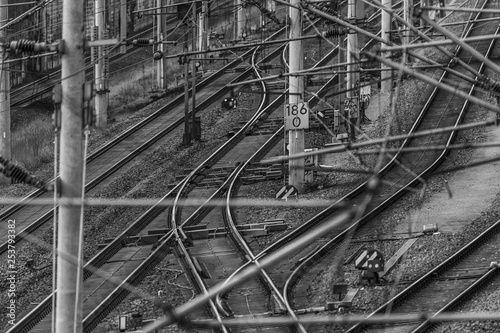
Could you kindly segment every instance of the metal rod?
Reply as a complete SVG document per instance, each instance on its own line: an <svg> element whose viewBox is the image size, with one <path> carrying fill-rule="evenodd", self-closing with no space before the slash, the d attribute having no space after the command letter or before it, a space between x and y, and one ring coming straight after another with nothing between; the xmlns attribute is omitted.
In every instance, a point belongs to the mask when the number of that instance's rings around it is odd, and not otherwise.
<svg viewBox="0 0 500 333"><path fill-rule="evenodd" d="M498 313L494 312L484 313L476 312L474 313L441 313L436 315L432 313L398 314L385 314L375 315L368 318L362 315L334 316L327 316L319 317L313 314L300 316L298 320L290 317L281 317L251 316L251 318L246 318L242 317L234 319L226 319L222 321L223 325L230 327L241 326L239 327L252 326L293 325L299 323L310 325L327 324L352 324L362 322L371 324L382 323L415 322L422 322L427 321L435 323L445 322L466 321L498 321ZM221 323L215 320L208 319L206 320L198 320L187 322L190 324L200 327L220 327Z"/></svg>
<svg viewBox="0 0 500 333"><path fill-rule="evenodd" d="M431 151L448 149L448 150L471 149L499 147L500 147L500 142L473 144L469 143L453 145L448 146L444 145L429 146L419 147L395 148L384 148L373 150L362 150L356 151L356 155L368 155L384 153L410 152Z"/></svg>
<svg viewBox="0 0 500 333"><path fill-rule="evenodd" d="M367 31L340 19L332 15L326 14L321 11L309 6L308 7L306 3L305 8L313 13L346 27L360 33L373 39L384 44L391 45L395 44L390 41L382 38ZM408 54L415 58L419 59L427 63L437 64L437 62L410 51L409 50Z"/></svg>
<svg viewBox="0 0 500 333"><path fill-rule="evenodd" d="M487 13L500 14L500 10L488 9L479 9L471 8L445 7L424 6L420 8L422 11L429 10L440 10L460 12L472 12Z"/></svg>
<svg viewBox="0 0 500 333"><path fill-rule="evenodd" d="M394 14L394 18L401 23L407 26L411 30L418 34L422 39L429 41L432 39L414 27L415 26L409 25L399 16ZM467 64L460 59L459 58L455 58L458 62L461 65L465 68L470 72L477 76L479 75L476 69L472 68L469 64ZM464 75L464 74L448 68L447 71L451 74L453 74L461 78L466 80L470 80L470 78ZM436 46L439 50L452 59L455 56L450 52L444 48L440 46ZM392 9L385 6L377 0L371 0L376 4L381 7L384 11L388 11L393 13ZM409 54L414 55L415 53L407 51Z"/></svg>
<svg viewBox="0 0 500 333"><path fill-rule="evenodd" d="M453 131L467 130L468 129L481 127L494 125L498 126L498 122L495 118L495 120L486 121L463 125L456 126L452 126L429 130L417 132L407 135L400 135L384 138L374 139L368 142L349 144L344 144L332 147L310 152L295 155L291 158L302 158L310 156L331 153L342 152L348 150L358 149L364 147L383 144L387 142L404 140L408 138L416 138L431 135L445 133ZM271 164L288 160L290 157L284 155L262 160L257 164Z"/></svg>
<svg viewBox="0 0 500 333"><path fill-rule="evenodd" d="M195 133L195 129L196 107L196 55L192 62L191 75L192 82L191 86L192 94L192 116L191 133L190 137L194 140L196 136ZM192 22L191 26L192 32L192 50L195 51L197 50L197 27L196 6L192 4Z"/></svg>
<svg viewBox="0 0 500 333"><path fill-rule="evenodd" d="M315 35L309 36L304 36L296 38L292 38L277 40L268 41L257 43L248 44L229 47L226 47L214 49L202 50L194 52L189 52L167 56L166 58L174 58L178 57L182 55L193 55L217 52L229 50L233 50L243 48L249 48L253 47L270 45L277 44L281 44L297 40L304 40L308 39L321 38L321 36Z"/></svg>
<svg viewBox="0 0 500 333"><path fill-rule="evenodd" d="M420 16L422 20L424 20L427 24L431 26L437 31L441 33L462 47L466 51L478 60L485 63L485 65L492 69L497 73L500 74L500 66L499 66L489 59L487 58L474 48L452 33L446 29L441 27L435 22L429 18L426 14L421 11L416 10L415 13L416 17Z"/></svg>
<svg viewBox="0 0 500 333"><path fill-rule="evenodd" d="M493 18L488 18L482 19L458 21L449 23L440 23L440 27L452 26L464 24L485 22L494 21L500 20L500 17L491 17ZM412 29L399 29L397 30L391 30L389 31L395 33L410 30ZM422 29L426 29L429 27L415 27L415 29L424 30ZM433 35L433 37L440 36L442 35Z"/></svg>
<svg viewBox="0 0 500 333"><path fill-rule="evenodd" d="M345 223L351 219L352 215L349 211L349 213L343 213L317 228L303 235L297 240L281 249L259 260L259 264L253 264L244 269L238 274L224 283L220 283L214 286L205 293L197 296L189 302L183 304L174 309L166 317L159 319L143 328L144 333L154 332L154 330L164 326L169 325L179 320L195 310L205 305L209 300L241 283L258 274L264 269L268 268L275 264L284 260L290 255L299 249L315 241L334 228Z"/></svg>
<svg viewBox="0 0 500 333"><path fill-rule="evenodd" d="M381 48L381 52L386 51L393 51L405 49L410 49L430 47L457 44L453 40L445 39L446 40L434 41L426 43L401 45L388 46ZM482 36L471 37L460 39L465 43L472 43L487 40L493 40L500 39L500 35L486 35Z"/></svg>
<svg viewBox="0 0 500 333"><path fill-rule="evenodd" d="M0 8L3 7L10 7L22 5L28 5L37 4L38 2L34 1L36 2L27 2L21 3L5 4L0 4Z"/></svg>

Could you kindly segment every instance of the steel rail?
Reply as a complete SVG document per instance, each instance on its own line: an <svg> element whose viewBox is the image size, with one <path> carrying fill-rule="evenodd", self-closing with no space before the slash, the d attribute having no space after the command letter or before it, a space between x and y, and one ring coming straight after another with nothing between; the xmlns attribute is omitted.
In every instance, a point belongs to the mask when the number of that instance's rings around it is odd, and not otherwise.
<svg viewBox="0 0 500 333"><path fill-rule="evenodd" d="M401 300L417 290L426 283L439 271L457 260L470 250L469 245L473 243L477 245L477 239L482 238L489 237L491 233L489 231L498 226L500 223L497 223L479 236L474 240L454 255L442 263L406 288L369 315L368 317L374 314L383 312L389 306L396 306ZM435 170L448 154L450 152L446 149L439 157L439 161L437 161L427 168L423 173L429 173ZM461 117L457 121L457 126L465 115L466 110L470 102L466 99L460 113ZM456 132L451 132L446 145L451 145L457 134ZM490 44L485 57L490 57L494 46L495 41L493 40ZM363 324L357 324L347 331L350 332L355 332L362 328ZM482 73L486 66L482 62L479 72ZM471 94L474 92L475 86L473 84L469 92ZM495 33L500 33L500 26L497 26ZM415 185L413 181L410 185ZM397 192L402 192L403 189Z"/></svg>
<svg viewBox="0 0 500 333"><path fill-rule="evenodd" d="M373 312L369 317L374 314L383 312L389 304L393 305L396 304L398 300L415 290L415 286L423 283L425 277L429 278L430 274L426 274L426 275L408 287L397 295L391 300ZM384 201L376 210L382 209L388 206L402 195L408 191L408 188L413 187L418 183L416 179ZM419 176L422 177L436 169L442 162L449 152L448 150L444 150L434 163L424 170ZM456 122L456 126L460 123L465 115L466 110L470 103L466 100L464 103ZM324 251L328 247L332 247L332 244L339 244L346 232L345 230L344 232L333 239L329 245L325 245L320 251ZM355 224L360 225L365 223L377 213L375 209ZM451 144L455 138L457 134L456 132L451 132L447 141L447 145ZM361 323L351 328L348 332L354 332L362 328ZM494 43L492 40L487 52L487 56L490 56ZM474 93L475 85L472 85L469 91L470 94ZM485 67L484 62L479 71L481 74ZM403 144L402 147L406 146L408 142L408 138ZM417 121L410 131L413 131L416 124L421 122ZM498 35L499 31L499 27L497 27L496 32ZM356 225L349 228L357 227ZM308 260L312 259L311 255ZM305 266L301 265L302 269ZM444 267L445 263L442 264ZM437 267L442 267L441 265ZM458 52L462 49L459 49Z"/></svg>
<svg viewBox="0 0 500 333"><path fill-rule="evenodd" d="M199 220L209 212L212 208L207 205L203 205L196 210L191 216L178 226L177 222L180 218L180 209L177 209L178 205L185 193L190 191L188 184L195 182L188 180L199 175L201 170L212 165L200 165L197 169L193 170L190 174L182 183L186 191L179 191L173 205L170 217L172 228L176 227L179 231L180 237L184 242L189 243L188 239L182 229L183 226L194 222L194 220ZM268 114L276 109L284 100L285 94L282 94L264 109L265 99L261 99L261 103L256 114L229 140L241 140L242 136L251 131L254 126L267 117ZM205 202L207 203L214 198L219 197L227 191L227 185L233 177L234 171L212 196ZM260 279L264 278L264 285L271 289L273 295L279 296L279 291L264 271ZM331 58L338 50L335 48L317 64L321 64ZM252 157L262 156L263 152L267 151L268 147L267 145ZM276 143L277 134L275 134L272 140L268 140L267 144ZM244 253L249 252L239 248ZM220 151L214 154L221 155ZM229 150L224 149L224 154ZM219 309L224 310L219 304ZM293 310L290 315L294 316ZM281 304L282 299L278 298ZM256 68L254 63L252 68ZM239 166L236 171L240 169ZM232 147L232 145L226 145Z"/></svg>
<svg viewBox="0 0 500 333"><path fill-rule="evenodd" d="M470 301L471 297L494 278L498 278L500 271L498 265L492 265L488 271L480 277L472 284L465 290L458 295L452 300L433 315L432 318L436 317L445 312L449 312L461 305ZM443 324L429 321L431 320L426 320L410 333L421 333Z"/></svg>
<svg viewBox="0 0 500 333"><path fill-rule="evenodd" d="M183 123L184 118L182 117L150 139L96 178L86 185L86 191L95 187L119 169L131 161L138 155L169 133L175 128ZM90 162L108 151L114 146L147 124L153 121L158 117L183 102L183 94L179 96L160 109L137 124L131 127L104 145L95 152L89 155L87 161ZM22 240L27 235L31 233L49 220L53 215L53 208L41 217L16 234L16 242ZM20 201L16 204L0 212L0 219L7 219L13 214L17 212L24 207L23 203L28 200L41 196L45 192L41 190L36 190ZM198 91L208 85L216 79L223 75L225 71L239 64L242 60L240 58L225 66L220 70L201 82L197 86ZM212 94L210 98L197 105L196 110L202 110L224 95L230 88L224 87ZM251 74L252 69L248 69L230 82L239 82ZM0 254L4 253L8 247L7 241L0 245ZM284 29L282 29L268 38L274 38L280 35ZM244 58L248 57L253 51L251 50L245 53L240 57Z"/></svg>
<svg viewBox="0 0 500 333"><path fill-rule="evenodd" d="M127 238L136 234L147 225L162 212L165 208L158 205L160 203L167 200L172 200L181 190L182 182L175 187L160 200L157 205L152 206L131 225L88 262L84 267L84 280L88 279L92 275L94 271L100 267L123 247L123 243ZM27 332L46 316L51 310L52 298L52 294L46 298L26 316L16 323L7 333ZM94 311L85 318L84 323L84 327L91 327L102 318L103 314ZM161 253L166 254L165 249L165 245L172 232L169 232L159 241L160 247L150 255L157 257ZM105 311L110 311L118 303L113 299L107 299L105 304L100 305L99 309L108 309ZM214 76L221 75L229 68L231 68L230 63L219 71L202 82L207 85L207 80ZM252 73L250 68L234 80L242 79ZM141 266L144 271L151 267L151 262L147 261ZM267 55L269 56L260 61L264 62L276 56L278 52ZM270 38L274 38L283 32L284 28L274 34ZM170 103L155 113L159 113L169 107ZM252 50L244 52L244 57L249 56ZM138 276L130 276L131 281L136 281ZM176 99L183 102L183 94ZM236 60L234 65L242 61L241 58ZM112 295L123 295L118 292ZM157 115L152 119L148 121L152 121Z"/></svg>
<svg viewBox="0 0 500 333"><path fill-rule="evenodd" d="M285 284L284 290L285 296L289 299L292 287L300 278L300 274L311 264L312 260L319 260L316 258L324 255L334 247L337 247L346 235L352 230L368 222L373 216L396 200L411 187L415 186L418 182L418 178L421 177L435 169L444 159L448 152L447 150L444 150L434 163L423 172L416 179L387 199L379 206L375 208L361 219L339 235L319 249L314 251L305 257L291 275ZM455 125L458 125L462 120L469 103L467 100L463 106L459 116L457 118ZM398 153L384 168L380 173L383 174L388 171L388 166L393 163L394 159L400 154ZM425 110L421 115L414 124L410 132L414 131L416 127L420 123ZM456 135L456 132L451 132L448 139L447 145L451 144ZM319 218L323 219L324 211L310 220L311 221ZM427 109L429 102L434 99L435 94L433 93L423 110ZM367 185L365 183L352 192L358 192ZM493 42L489 45L488 54L492 51ZM402 147L408 145L408 139L403 143ZM470 93L473 93L475 86L473 85L470 90ZM347 199L351 194L349 194L339 202ZM480 73L484 68L484 64L480 67ZM457 55L461 49L457 47ZM442 74L441 81L444 77L445 73ZM437 87L433 90L437 93ZM265 249L263 252L267 252Z"/></svg>
<svg viewBox="0 0 500 333"><path fill-rule="evenodd" d="M280 247L298 237L306 231L322 221L335 212L340 208L344 207L343 202L348 202L357 197L364 191L367 184L364 182L359 186L332 205L310 219L310 223L305 223L283 237L283 239L275 243L262 251L262 255L275 251ZM408 134L416 133L418 127L423 120L427 112L438 93L439 89L435 87L409 131ZM383 176L387 172L394 166L400 154L395 154L391 160L380 170L379 174ZM411 139L412 138L406 138L401 144L401 148L407 147ZM441 81L446 77L447 73L443 72L439 80ZM458 46L455 51L455 54L459 54L462 49ZM451 60L448 66L452 65Z"/></svg>

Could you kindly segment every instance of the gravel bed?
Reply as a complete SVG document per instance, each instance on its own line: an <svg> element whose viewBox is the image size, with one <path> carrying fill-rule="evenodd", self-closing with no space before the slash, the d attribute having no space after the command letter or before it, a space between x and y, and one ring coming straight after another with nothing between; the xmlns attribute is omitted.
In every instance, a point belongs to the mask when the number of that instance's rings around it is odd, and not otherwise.
<svg viewBox="0 0 500 333"><path fill-rule="evenodd" d="M148 164L132 168L127 174L94 197L122 197L131 198L156 197L166 192L166 185L173 180L178 170L192 165L224 141L220 137L246 116L244 109L228 113L215 108L202 117L204 143L197 143L187 149L179 149L180 140L161 147L148 157ZM404 281L413 280L448 257L487 227L500 218L500 194L497 195L490 209L484 212L457 234L441 234L422 237L411 247L399 265L387 277L387 281ZM96 245L105 238L111 237L144 211L140 208L125 209L109 208L87 208L86 220L90 221L85 230L86 238L85 257L90 259L96 252ZM414 193L407 194L388 210L381 218L375 233L382 234L390 231L399 223L407 223L408 211L420 209L432 194L443 189L445 179L449 179L453 173L430 178L424 199ZM364 180L364 176L346 173L321 173L317 174L321 181L308 187L309 192L300 196L300 201L336 200L347 193ZM418 102L431 91L431 87L413 80L405 80L400 91L397 108L398 116L392 123L390 134L406 133L415 116L415 111L420 109ZM172 258L168 258L152 271L140 287L143 292L151 293L160 290L169 295L164 300L175 307L187 301L180 291L183 287L177 287L167 282L178 277L176 272L172 267ZM247 223L275 218L280 213L285 213L285 221L291 228L299 225L320 211L319 207L303 208L246 207L238 209L239 216L246 216L238 223ZM350 265L341 268L341 272L335 272L326 267L324 273L311 285L309 297L311 303L322 305L333 298L330 287L334 283L347 283L352 287L357 286L358 272ZM19 270L18 293L16 297L20 309L36 299L40 300L49 292L51 284L51 273L49 268L34 276L22 266ZM352 313L369 313L405 286L396 284L392 286L362 287L354 300ZM130 296L99 326L100 332L115 330L118 314L130 311L142 311L148 318L161 315L161 309L151 305L150 301ZM112 125L106 130L92 132L90 149L95 149L103 142L148 114L164 101L158 101L123 121ZM375 122L364 127L368 137L359 137L358 142L386 135L387 124L391 121L391 112L386 109ZM17 257L21 263L32 257L40 265L50 262L51 254L49 250L28 246L19 246ZM275 192L284 184L274 181L245 186L251 198L274 198ZM499 309L499 295L496 291L484 299L479 297L460 311L494 311ZM497 323L481 322L455 323L451 327L443 328L441 332L480 332L497 328ZM459 150L451 153L442 168L468 164L473 154L473 150ZM402 245L403 241L379 241L369 245L382 251L387 259ZM479 128L459 133L456 143L477 143L484 141ZM30 192L31 188L17 184L9 187L3 196L20 196ZM478 121L488 117L488 112L472 106L465 121ZM52 177L53 163L47 163L35 174L44 180ZM344 167L358 168L357 164L345 154L336 154ZM312 133L308 138L314 147L324 144L325 137ZM276 233L257 240L262 248L277 238L280 234ZM36 235L50 244L52 232L50 227ZM360 244L356 243L347 249L344 258L356 251ZM0 302L6 305L6 286L2 284ZM373 166L376 160L363 158L362 162L368 166ZM177 332L181 330L174 326L163 329L163 332ZM0 325L5 328L6 322L3 314ZM0 274L1 281L5 281L5 274ZM426 70L426 75L437 77ZM479 95L483 100L489 97ZM245 106L240 99L240 106Z"/></svg>
<svg viewBox="0 0 500 333"><path fill-rule="evenodd" d="M180 268L176 258L172 255L168 255L162 262L153 269L137 288L137 293L154 296L149 298L139 296L138 294L129 294L96 328L94 332L118 332L118 319L120 315L128 315L139 312L144 320L148 320L161 317L165 315L163 308L166 306L176 307L185 303L194 295L194 292L189 284L185 275ZM158 330L159 333L196 332L195 330L185 329L180 328L176 325L171 325Z"/></svg>
<svg viewBox="0 0 500 333"><path fill-rule="evenodd" d="M257 105L255 95L243 94L239 96L239 108L231 111L224 111L217 107L205 111L201 117L202 125L202 142L197 142L186 148L181 147L182 129L176 139L161 146L146 157L147 163L139 162L119 178L91 197L98 198L159 198L168 192L167 185L174 182L176 175L182 174L182 169L196 166L199 161L207 157L225 141L225 134L238 125L239 121L248 119L253 105ZM31 245L23 243L16 246L16 257L18 264L18 276L16 298L17 311L19 315L32 302L39 302L50 292L52 284L52 277L51 266L41 271L35 277L24 265L27 259L34 259L36 267L50 265L52 257L51 251L52 241L52 226L47 226L38 231L35 236L46 244L45 246ZM103 243L103 239L114 237L144 212L147 208L101 207L86 208L85 217L85 239L84 254L86 260L98 253L97 245ZM112 125L109 129L98 134L99 140L94 143L94 147L126 128L166 102L162 100L149 105L123 123ZM0 278L2 282L0 301L3 305L8 301L7 297L6 268L7 260L3 260L0 264ZM6 327L6 308L1 311L0 327Z"/></svg>

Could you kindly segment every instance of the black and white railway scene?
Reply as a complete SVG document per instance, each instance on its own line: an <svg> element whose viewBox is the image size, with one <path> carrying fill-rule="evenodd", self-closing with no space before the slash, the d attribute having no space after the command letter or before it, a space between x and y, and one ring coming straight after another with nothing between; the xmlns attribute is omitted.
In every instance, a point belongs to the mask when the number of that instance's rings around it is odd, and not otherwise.
<svg viewBox="0 0 500 333"><path fill-rule="evenodd" d="M0 321L0 332L75 332L300 332L500 332L500 153L500 3L489 0L0 0Z"/></svg>

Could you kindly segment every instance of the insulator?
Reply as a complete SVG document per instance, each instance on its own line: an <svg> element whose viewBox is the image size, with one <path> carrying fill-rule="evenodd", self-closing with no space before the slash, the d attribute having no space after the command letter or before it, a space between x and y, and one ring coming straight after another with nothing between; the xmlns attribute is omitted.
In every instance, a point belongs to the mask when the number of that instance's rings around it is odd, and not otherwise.
<svg viewBox="0 0 500 333"><path fill-rule="evenodd" d="M38 43L32 40L20 39L22 40L16 41L12 41L10 44L10 49L14 51L31 52L37 52L46 49L46 44L44 43Z"/></svg>
<svg viewBox="0 0 500 333"><path fill-rule="evenodd" d="M277 24L280 25L281 23L277 17L271 12L266 8L262 6L263 5L258 2L253 0L249 0L245 2L245 4L244 8L248 5L253 5L259 9L261 13Z"/></svg>
<svg viewBox="0 0 500 333"><path fill-rule="evenodd" d="M134 40L133 40L132 44L139 47L146 47L154 44L154 41L151 39L143 38L139 38Z"/></svg>
<svg viewBox="0 0 500 333"><path fill-rule="evenodd" d="M324 36L322 37L329 38L336 37L345 35L348 33L348 29L337 27L330 27L328 31L324 31L322 35Z"/></svg>
<svg viewBox="0 0 500 333"><path fill-rule="evenodd" d="M500 93L500 83L497 81L495 81L491 83L490 94L496 97L499 97Z"/></svg>
<svg viewBox="0 0 500 333"><path fill-rule="evenodd" d="M320 10L326 14L333 16L338 16L338 12L331 8L326 6L322 6Z"/></svg>
<svg viewBox="0 0 500 333"><path fill-rule="evenodd" d="M0 156L0 164L3 164L4 168L0 171L7 177L12 178L15 182L20 182L37 187L46 191L51 191L53 188L49 186L44 182L37 179L36 177L29 174L19 166L7 160Z"/></svg>

